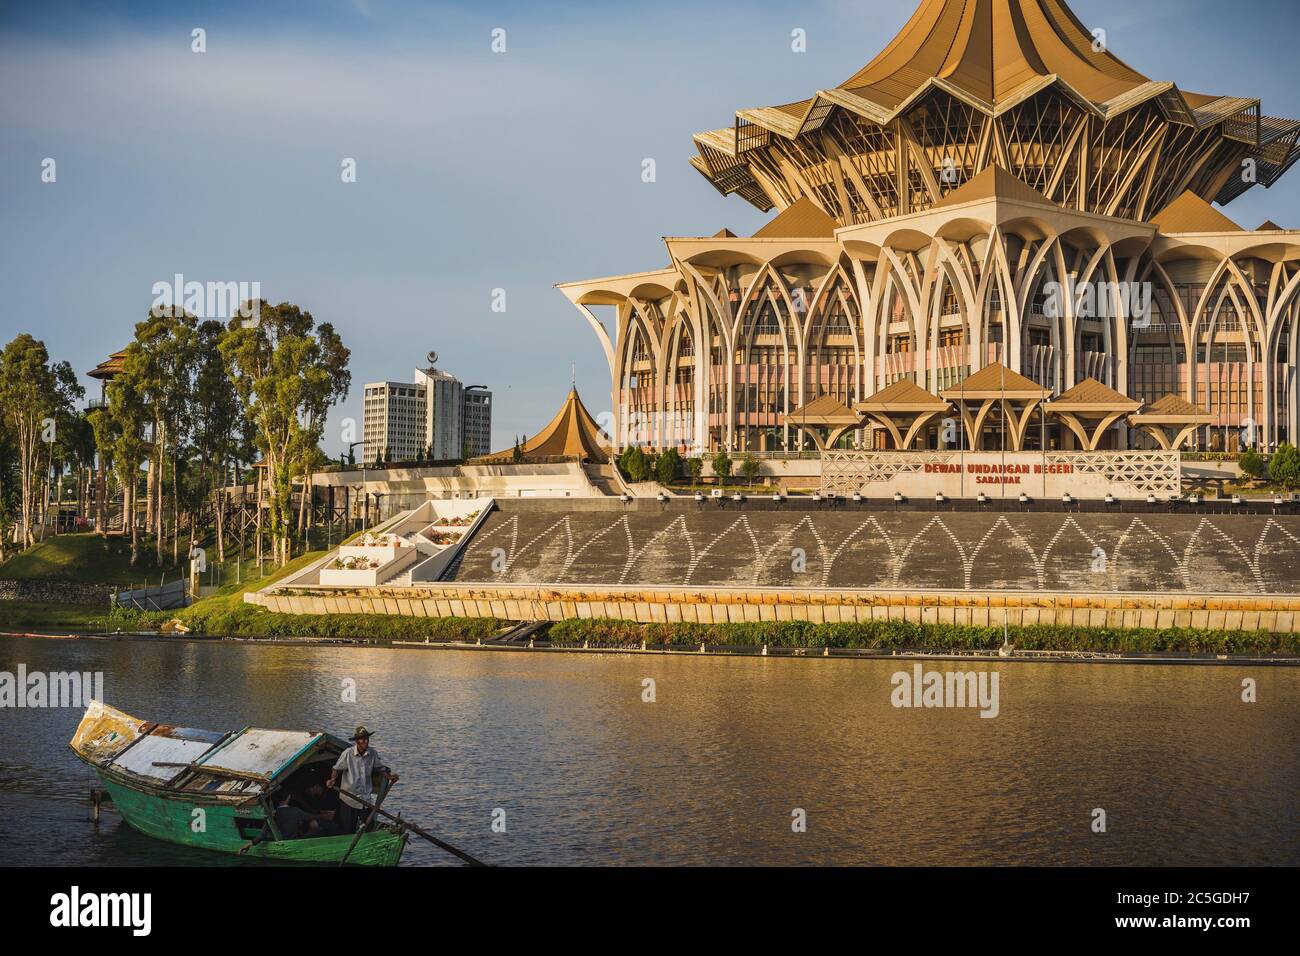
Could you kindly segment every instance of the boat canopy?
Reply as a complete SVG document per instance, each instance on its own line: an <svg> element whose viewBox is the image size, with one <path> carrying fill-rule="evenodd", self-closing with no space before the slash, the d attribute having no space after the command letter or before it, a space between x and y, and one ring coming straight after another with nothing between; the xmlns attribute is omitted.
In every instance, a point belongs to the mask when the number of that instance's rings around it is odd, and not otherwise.
<svg viewBox="0 0 1300 956"><path fill-rule="evenodd" d="M323 735L315 733L248 728L231 737L223 744L212 748L195 762L215 773L223 771L261 776L272 779L293 763L309 748L321 739Z"/></svg>
<svg viewBox="0 0 1300 956"><path fill-rule="evenodd" d="M250 728L226 733L167 725L140 720L99 701L91 702L71 742L72 749L86 762L101 769L126 773L147 783L192 791L249 794L261 792L285 771L300 764L323 745L335 753L347 746L330 734Z"/></svg>

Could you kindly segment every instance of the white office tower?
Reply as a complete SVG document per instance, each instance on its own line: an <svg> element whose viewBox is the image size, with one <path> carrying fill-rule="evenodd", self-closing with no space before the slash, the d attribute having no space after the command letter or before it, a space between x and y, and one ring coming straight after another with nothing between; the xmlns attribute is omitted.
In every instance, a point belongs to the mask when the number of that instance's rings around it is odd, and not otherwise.
<svg viewBox="0 0 1300 956"><path fill-rule="evenodd" d="M461 381L449 374L432 368L418 369L414 372L415 386L426 393L424 433L427 449L432 449L431 459L435 461L459 460L462 456L462 423L464 386Z"/></svg>
<svg viewBox="0 0 1300 956"><path fill-rule="evenodd" d="M365 464L372 465L379 459L386 461L408 461L420 459L425 451L427 430L426 413L427 403L426 386L418 383L379 382L365 384L363 428L363 459Z"/></svg>

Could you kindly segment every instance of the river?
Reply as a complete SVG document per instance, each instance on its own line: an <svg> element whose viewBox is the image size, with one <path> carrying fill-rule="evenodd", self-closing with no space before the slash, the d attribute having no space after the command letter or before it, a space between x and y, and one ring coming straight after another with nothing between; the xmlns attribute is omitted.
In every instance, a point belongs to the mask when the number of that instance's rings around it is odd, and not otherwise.
<svg viewBox="0 0 1300 956"><path fill-rule="evenodd" d="M1170 865L1300 863L1300 668L1089 664L924 664L931 669L965 668L999 672L999 715L984 720L976 710L895 708L891 675L913 665L903 661L424 650L401 648L165 641L38 640L0 637L0 671L102 671L107 702L139 717L224 731L247 725L346 732L362 722L374 732L373 744L402 777L385 805L489 862L508 864ZM135 833L109 809L98 826L88 821L89 772L66 747L81 715L76 709L0 709L0 810L5 820L0 865L257 864L162 843ZM449 864L457 861L413 838L402 864ZM1242 679L1257 681L1257 703L1242 702ZM1092 829L1097 808L1105 810L1105 833ZM804 833L791 826L797 808L807 815ZM654 702L646 702L645 678L653 678ZM356 702L345 702L345 686L355 686Z"/></svg>

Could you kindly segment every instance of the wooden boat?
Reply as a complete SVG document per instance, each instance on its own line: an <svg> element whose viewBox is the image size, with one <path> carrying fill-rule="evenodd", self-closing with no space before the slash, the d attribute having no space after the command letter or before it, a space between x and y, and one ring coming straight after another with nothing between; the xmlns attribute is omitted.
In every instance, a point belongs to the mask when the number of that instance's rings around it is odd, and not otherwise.
<svg viewBox="0 0 1300 956"><path fill-rule="evenodd" d="M277 731L247 727L237 732L221 733L144 721L92 700L70 744L72 751L96 771L114 805L130 825L146 835L181 845L281 862L338 863L383 866L397 865L408 838L405 826L377 826L361 834L353 848L354 834L288 839L277 828L272 803L283 790L295 795L324 780L339 754L351 744L324 732Z"/></svg>

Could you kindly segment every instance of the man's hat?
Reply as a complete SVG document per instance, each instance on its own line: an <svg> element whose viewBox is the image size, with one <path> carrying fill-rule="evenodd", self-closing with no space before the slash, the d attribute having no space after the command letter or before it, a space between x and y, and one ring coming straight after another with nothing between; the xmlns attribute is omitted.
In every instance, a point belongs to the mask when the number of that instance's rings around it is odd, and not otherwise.
<svg viewBox="0 0 1300 956"><path fill-rule="evenodd" d="M368 738L372 735L364 725L358 725L353 736L348 739L354 742L360 738Z"/></svg>

